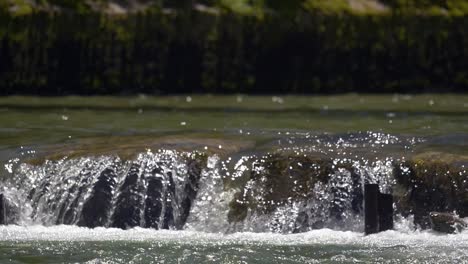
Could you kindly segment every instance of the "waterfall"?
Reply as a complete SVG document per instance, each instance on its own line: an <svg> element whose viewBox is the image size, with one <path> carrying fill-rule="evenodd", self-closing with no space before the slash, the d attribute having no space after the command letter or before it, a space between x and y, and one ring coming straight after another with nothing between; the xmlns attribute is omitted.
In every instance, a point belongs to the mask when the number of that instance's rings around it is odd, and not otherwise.
<svg viewBox="0 0 468 264"><path fill-rule="evenodd" d="M392 161L377 161L371 164L349 159L329 159L299 156L283 156L274 154L243 156L236 160L201 153L161 150L157 152L140 153L134 159L123 160L116 156L66 157L56 161L48 160L39 165L19 163L14 170L13 176L4 182L2 194L7 198L2 201L14 201L10 207L18 209L21 221L11 219L10 223L25 224L57 225L61 224L91 227L115 227L125 229L136 227L160 229L188 229L211 232L231 232L242 231L288 233L299 232L324 227L347 230L359 230L362 223L362 182L380 182L383 191L392 187Z"/></svg>
<svg viewBox="0 0 468 264"><path fill-rule="evenodd" d="M75 225L89 227L112 227L124 229L139 227L156 229L191 230L207 232L258 232L295 233L324 228L358 231L363 231L363 189L365 183L378 183L382 193L394 193L396 211L404 217L414 215L414 223L422 227L428 227L428 212L433 211L456 211L463 217L468 215L466 208L467 172L463 165L444 163L437 158L444 154L430 153L418 157L412 161L404 157L418 140L413 138L399 138L386 134L367 132L358 134L310 136L300 137L294 135L289 138L286 145L270 146L271 151L259 151L247 153L219 154L195 151L179 151L163 149L140 153L129 159L123 159L115 155L68 157L36 163L18 159L13 159L5 165L9 173L0 184L0 224L41 225ZM449 160L456 160L452 155Z"/></svg>
<svg viewBox="0 0 468 264"><path fill-rule="evenodd" d="M108 156L73 158L66 158L56 161L47 161L40 165L34 165L23 163L17 167L12 177L7 180L4 184L2 193L10 200L14 198L24 223L33 224L53 225L62 224L92 227L102 226L107 227L129 228L138 226L155 228L180 229L186 221L192 201L197 191L201 165L197 162L196 153L180 153L173 151L162 150L156 153L141 153L134 160L124 161L115 156Z"/></svg>

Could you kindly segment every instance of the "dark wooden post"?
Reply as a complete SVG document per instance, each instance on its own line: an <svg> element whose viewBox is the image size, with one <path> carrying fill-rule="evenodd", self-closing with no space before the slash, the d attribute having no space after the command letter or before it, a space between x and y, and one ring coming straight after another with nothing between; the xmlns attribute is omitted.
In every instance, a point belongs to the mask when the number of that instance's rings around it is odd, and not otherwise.
<svg viewBox="0 0 468 264"><path fill-rule="evenodd" d="M379 232L379 222L378 218L379 212L378 213L379 192L379 188L378 184L365 184L364 191L364 202L365 224L365 234L371 234Z"/></svg>
<svg viewBox="0 0 468 264"><path fill-rule="evenodd" d="M393 229L393 196L390 194L379 194L378 211L379 209L379 232L380 232Z"/></svg>

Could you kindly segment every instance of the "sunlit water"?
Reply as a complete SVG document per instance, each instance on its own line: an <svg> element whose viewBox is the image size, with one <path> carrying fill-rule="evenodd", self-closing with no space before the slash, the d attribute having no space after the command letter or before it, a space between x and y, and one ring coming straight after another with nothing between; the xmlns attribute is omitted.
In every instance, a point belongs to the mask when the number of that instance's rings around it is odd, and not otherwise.
<svg viewBox="0 0 468 264"><path fill-rule="evenodd" d="M52 227L32 226L26 227L10 226L0 228L0 263L181 263L464 263L468 262L468 232L452 235L441 235L430 232L407 231L404 227L395 231L389 231L375 235L365 236L361 233L322 229L299 234L284 235L267 233L252 233L218 234L189 231L157 231L139 228L125 231L118 229L97 228L93 230L69 226L56 226Z"/></svg>
<svg viewBox="0 0 468 264"><path fill-rule="evenodd" d="M102 102L110 108L101 109L95 105L66 109L61 106L39 107L32 111L17 104L3 103L0 133L1 189L20 209L16 225L0 226L0 263L315 263L468 263L468 231L452 235L418 230L410 220L397 216L396 230L368 236L363 235L362 212L353 207L357 189L362 189L361 182L379 183L382 191L391 192L394 181L392 173L393 167L415 154L427 151L439 151L466 155L468 143L468 100L464 97L426 97L415 99L403 96L375 98L363 97L327 98L318 105L309 105L307 100L298 98L253 98L235 96L221 98L218 104L212 97L196 98L176 98L174 112L151 106L143 96L128 105L113 107L116 99L108 98ZM333 165L328 183L311 185L312 196L283 200L268 214L259 213L272 202L264 197L270 191L262 183L268 169L263 166L273 155L315 156L330 159ZM105 177L111 182L107 210L96 229L76 227L86 214L86 202L94 195L93 189L107 169L113 171ZM186 159L207 151L207 164L200 169L199 189L185 220L182 202L187 199L186 188L190 184L184 176L192 169ZM114 229L117 210L124 194L133 196L137 210L129 230ZM259 211L249 209L244 220L238 223L228 221L229 205L239 191L245 202L258 201ZM155 216L146 210L151 181L160 183L162 195L161 212ZM294 161L282 173L293 176L303 163ZM132 173L139 176L134 188L124 189L125 181ZM157 227L173 230L157 230L144 228L151 221ZM133 153L131 158L120 157L122 148ZM251 173L260 175L256 180L243 181ZM331 218L329 212L339 210L339 217ZM70 104L86 104L77 99L71 99ZM80 153L69 156L70 150L80 149ZM262 103L254 108L251 100L257 100ZM291 188L303 189L300 181ZM307 221L296 221L306 213ZM318 164L309 165L312 170L318 169ZM39 102L26 100L26 105ZM250 107L240 106L249 101Z"/></svg>

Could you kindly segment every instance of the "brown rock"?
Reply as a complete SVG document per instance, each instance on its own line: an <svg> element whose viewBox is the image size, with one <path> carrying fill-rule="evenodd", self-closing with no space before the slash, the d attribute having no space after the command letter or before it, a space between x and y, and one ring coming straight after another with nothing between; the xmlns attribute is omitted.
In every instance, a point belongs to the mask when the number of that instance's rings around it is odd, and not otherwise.
<svg viewBox="0 0 468 264"><path fill-rule="evenodd" d="M435 212L430 212L429 217L430 215L430 220L432 229L439 232L446 233L455 233L460 232L467 227L467 223L458 217L453 214L449 213Z"/></svg>

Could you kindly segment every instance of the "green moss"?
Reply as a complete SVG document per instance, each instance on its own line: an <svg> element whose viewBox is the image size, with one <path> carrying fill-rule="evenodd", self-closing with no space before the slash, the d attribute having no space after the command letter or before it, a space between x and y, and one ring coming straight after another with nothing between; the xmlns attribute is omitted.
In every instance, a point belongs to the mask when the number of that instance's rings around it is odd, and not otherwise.
<svg viewBox="0 0 468 264"><path fill-rule="evenodd" d="M306 0L304 3L304 8L305 6L306 10L313 11L318 11L330 14L334 14L338 13L349 12L351 11L351 8L347 0Z"/></svg>
<svg viewBox="0 0 468 264"><path fill-rule="evenodd" d="M422 227L429 227L429 212L433 211L446 212L457 212L460 216L464 217L468 216L468 183L466 180L468 176L468 172L465 166L468 165L468 156L458 155L439 152L424 152L416 155L402 164L396 164L394 174L397 180L394 194L398 210L404 214L413 214L415 217L415 222Z"/></svg>
<svg viewBox="0 0 468 264"><path fill-rule="evenodd" d="M286 154L270 154L257 159L252 164L252 168L246 176L248 178L239 179L245 184L239 188L237 186L238 191L230 203L230 209L228 214L228 218L230 222L242 221L248 214L249 210L258 214L267 214L272 212L279 206L284 205L292 201L298 201L309 198L314 193L310 193L317 182L327 182L332 171L332 161L328 158L309 156L302 156Z"/></svg>
<svg viewBox="0 0 468 264"><path fill-rule="evenodd" d="M14 16L21 16L28 15L32 14L34 10L33 6L28 2L24 0L15 0L10 3L9 10Z"/></svg>
<svg viewBox="0 0 468 264"><path fill-rule="evenodd" d="M214 1L203 1L202 3L214 10L220 8L242 16L253 16L261 18L265 16L269 11L274 10L276 14L284 15L288 17L295 14L303 8L308 11L334 15L343 13L364 14L383 14L390 13L386 11L410 13L416 15L420 14L439 15L447 15L462 16L468 13L468 0L447 0L441 1L419 0L353 0L351 5L349 0L299 0L289 1L267 0L218 0ZM21 15L30 14L34 9L41 10L47 10L53 8L57 8L70 11L71 10L80 13L90 13L94 12L85 0L41 0L36 2L34 7L30 6L25 0L0 0L0 9L8 10L9 6L13 4L18 7L13 13L17 15ZM152 3L148 4L146 11L150 12L161 10L161 7L165 7L181 9L186 9L190 2L180 1L176 3L166 3L166 7L159 0ZM95 1L103 10L112 1L106 0ZM123 6L129 5L130 1L117 1Z"/></svg>
<svg viewBox="0 0 468 264"><path fill-rule="evenodd" d="M219 5L223 8L231 12L242 15L259 17L263 17L263 1L259 0L249 1L251 0L220 0Z"/></svg>
<svg viewBox="0 0 468 264"><path fill-rule="evenodd" d="M449 11L451 15L458 16L465 16L467 13L468 15L468 1L464 0L447 0L447 6Z"/></svg>
<svg viewBox="0 0 468 264"><path fill-rule="evenodd" d="M204 160L206 155L217 155L224 157L251 147L254 142L226 138L222 139L218 138L208 138L194 134L189 135L169 136L156 137L152 136L122 136L100 137L83 139L75 144L59 145L53 145L44 151L46 154L26 161L31 164L40 164L46 160L59 160L65 157L74 158L89 156L112 155L116 155L125 160L129 160L135 158L138 154L149 150L154 151L161 149L167 149L190 153L200 153L194 156L194 158L202 157Z"/></svg>

